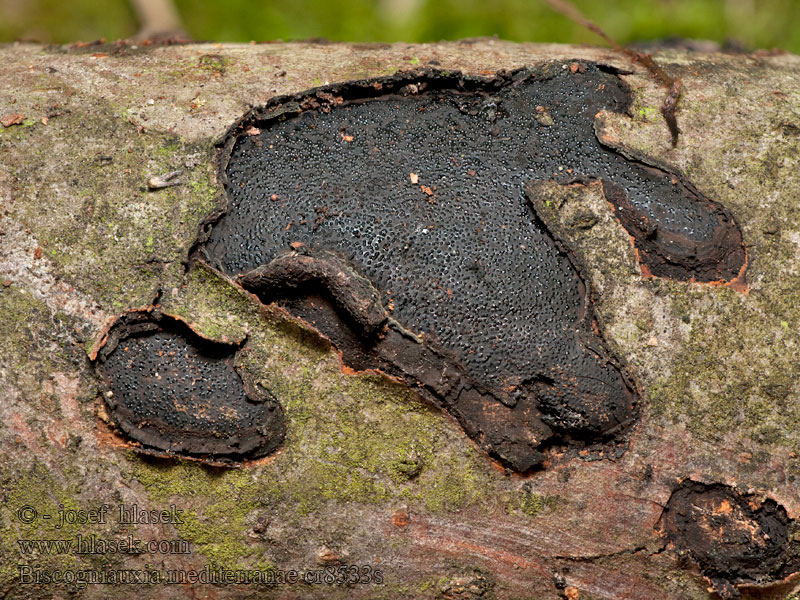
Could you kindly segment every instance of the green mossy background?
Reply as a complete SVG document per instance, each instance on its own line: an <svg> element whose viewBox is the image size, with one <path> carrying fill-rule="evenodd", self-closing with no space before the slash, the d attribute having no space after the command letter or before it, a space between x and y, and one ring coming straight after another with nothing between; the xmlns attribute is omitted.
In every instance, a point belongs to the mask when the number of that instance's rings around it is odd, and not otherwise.
<svg viewBox="0 0 800 600"><path fill-rule="evenodd" d="M515 41L578 43L598 43L597 37L553 11L538 0L501 0L489 3L473 0L360 0L343 3L334 3L318 0L255 2L248 0L176 0L176 5L190 36L194 39L233 42L325 38L335 41L368 42L426 42L480 36L492 36ZM588 0L574 0L576 5L621 44L677 36L723 42L732 40L753 48L777 47L796 52L800 49L800 30L792 25L800 19L800 4L795 0L616 0L600 3ZM126 0L108 0L101 3L90 0L74 0L67 3L54 0L0 0L0 42L20 39L50 43L89 41L104 37L109 40L132 36L138 30L134 12Z"/></svg>

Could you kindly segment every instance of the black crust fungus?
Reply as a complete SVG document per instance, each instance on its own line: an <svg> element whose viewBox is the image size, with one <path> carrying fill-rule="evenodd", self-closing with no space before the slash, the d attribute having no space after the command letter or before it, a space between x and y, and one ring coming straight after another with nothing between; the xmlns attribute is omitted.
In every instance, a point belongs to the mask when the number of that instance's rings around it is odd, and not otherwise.
<svg viewBox="0 0 800 600"><path fill-rule="evenodd" d="M788 516L786 510L772 499L760 499L753 494L745 494L723 484L706 484L686 479L672 494L664 509L658 528L670 546L693 561L722 598L739 597L738 584L768 584L800 571L800 544L797 540L800 526Z"/></svg>
<svg viewBox="0 0 800 600"><path fill-rule="evenodd" d="M284 414L278 402L267 393L259 392L235 365L237 346L211 341L199 336L180 320L154 311L136 311L123 315L110 329L106 342L97 355L97 370L106 387L105 400L114 423L124 434L141 444L140 450L145 453L195 458L209 463L223 465L264 456L277 448L284 438Z"/></svg>
<svg viewBox="0 0 800 600"><path fill-rule="evenodd" d="M667 173L628 160L597 143L592 119L599 110L626 111L631 92L609 68L585 63L578 70L551 64L535 72L524 70L481 80L446 71L407 74L322 88L273 102L244 116L225 137L220 171L229 202L225 210L208 218L197 253L266 302L276 301L329 337L352 369L376 368L403 379L456 416L471 438L516 470L525 471L543 462L542 450L553 444L587 445L612 440L636 419L638 398L598 334L580 267L552 236L524 192L531 180L582 181L600 179L617 215L631 234L652 274L704 281L734 278L745 259L738 228L728 213Z"/></svg>

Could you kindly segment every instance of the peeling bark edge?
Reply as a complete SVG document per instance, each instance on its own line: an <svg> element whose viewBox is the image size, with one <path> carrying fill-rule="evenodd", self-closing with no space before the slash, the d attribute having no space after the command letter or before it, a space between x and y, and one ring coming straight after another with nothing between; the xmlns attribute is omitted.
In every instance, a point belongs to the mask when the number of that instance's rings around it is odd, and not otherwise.
<svg viewBox="0 0 800 600"><path fill-rule="evenodd" d="M657 277L715 285L725 285L744 294L748 289L746 278L749 258L739 222L727 207L710 199L697 188L680 169L624 146L603 135L597 119L595 119L594 128L597 141L601 146L618 154L643 169L672 176L675 184L682 187L687 195L694 198L720 216L728 225L716 234L713 242L717 248L722 247L726 252L715 251L713 243L707 243L703 249L706 255L718 258L710 268L688 255L675 258L667 256L657 245L652 243L652 237L657 233L648 223L622 218L620 207L629 208L629 203L624 192L611 182L603 180L604 194L617 219L628 233L637 252L637 259L644 277ZM685 277L686 263L693 270L700 270L700 277ZM634 212L628 209L627 214ZM644 261L642 257L650 258Z"/></svg>
<svg viewBox="0 0 800 600"><path fill-rule="evenodd" d="M131 446L136 452L163 458L183 458L200 461L213 466L240 467L241 461L263 457L273 452L282 444L285 434L283 409L274 397L257 389L245 372L236 365L232 365L246 397L252 402L265 406L271 418L241 430L232 436L225 436L210 427L207 431L175 427L158 418L137 414L118 400L113 391L113 374L104 372L103 365L125 340L161 332L173 333L183 338L203 354L210 354L225 362L233 361L236 353L244 347L245 339L234 342L224 342L204 336L188 322L178 316L163 312L156 306L129 311L116 318L99 344L92 361L104 392L103 399L115 427L127 438L138 442L142 446Z"/></svg>
<svg viewBox="0 0 800 600"><path fill-rule="evenodd" d="M535 199L535 195L530 193L530 187L526 184L526 195L535 219L542 223L560 252L566 257L577 274L581 285L582 311L580 315L581 331L594 330L597 334L599 348L595 347L590 337L581 335L581 343L605 362L613 366L623 379L625 389L629 394L628 399L633 407L629 420L619 425L618 429L626 430L626 440L632 436L642 408L643 398L630 371L630 367L624 359L613 354L605 338L603 326L594 311L593 306L596 300L596 296L588 270L567 239L565 239L563 229L549 222L545 212Z"/></svg>

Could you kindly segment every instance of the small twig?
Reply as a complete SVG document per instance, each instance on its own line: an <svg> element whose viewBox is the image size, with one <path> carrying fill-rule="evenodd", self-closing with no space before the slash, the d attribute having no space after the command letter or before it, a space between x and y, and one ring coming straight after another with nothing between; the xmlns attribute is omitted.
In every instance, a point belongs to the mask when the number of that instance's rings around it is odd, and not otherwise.
<svg viewBox="0 0 800 600"><path fill-rule="evenodd" d="M179 14L172 0L131 0L131 4L136 14L140 27L135 39L141 40L174 37L185 37L185 31Z"/></svg>
<svg viewBox="0 0 800 600"><path fill-rule="evenodd" d="M175 179L182 174L183 170L177 170L160 176L151 177L147 183L148 189L152 191L174 186L180 185L183 183Z"/></svg>
<svg viewBox="0 0 800 600"><path fill-rule="evenodd" d="M672 138L672 147L676 146L678 137L680 131L675 114L677 103L682 91L682 80L677 77L672 83L662 105L661 111L670 131Z"/></svg>
<svg viewBox="0 0 800 600"><path fill-rule="evenodd" d="M637 52L620 45L616 42L598 26L589 20L568 0L542 0L551 7L568 18L598 35L602 38L617 51L629 57L632 62L640 62L668 91L661 108L661 112L668 126L672 139L673 148L677 143L678 137L680 132L675 113L678 101L681 95L683 86L681 78L672 78L657 64L650 54Z"/></svg>
<svg viewBox="0 0 800 600"><path fill-rule="evenodd" d="M610 44L614 49L629 55L633 54L630 50L619 45L607 34L598 26L589 20L580 12L578 8L566 0L544 0L550 7L582 26L597 34Z"/></svg>

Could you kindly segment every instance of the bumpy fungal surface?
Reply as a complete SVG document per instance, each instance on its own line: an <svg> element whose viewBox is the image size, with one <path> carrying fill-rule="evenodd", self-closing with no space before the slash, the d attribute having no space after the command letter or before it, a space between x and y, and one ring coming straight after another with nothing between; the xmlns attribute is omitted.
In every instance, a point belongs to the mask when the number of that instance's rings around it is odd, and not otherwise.
<svg viewBox="0 0 800 600"><path fill-rule="evenodd" d="M133 312L124 316L114 324L98 357L97 368L107 388L106 401L113 421L127 436L140 443L144 452L197 458L219 464L266 455L278 447L284 437L284 415L281 407L273 398L259 393L243 379L235 364L236 346L209 341L198 336L186 324L169 316L145 312Z"/></svg>
<svg viewBox="0 0 800 600"><path fill-rule="evenodd" d="M637 398L599 338L579 268L549 232L525 194L525 182L602 180L617 215L633 237L641 258L653 274L705 281L735 278L745 261L739 230L728 213L664 172L632 162L599 145L593 130L593 116L600 110L625 111L631 94L616 75L599 66L574 63L572 69L553 64L537 72L521 71L482 81L444 73L392 77L318 90L253 111L230 131L223 154L223 173L230 206L220 219L211 219L202 249L209 261L266 301L277 301L330 337L352 368L377 368L404 379L451 411L479 444L520 471L542 462L542 449L552 443L584 443L610 439L635 420Z"/></svg>
<svg viewBox="0 0 800 600"><path fill-rule="evenodd" d="M738 597L736 585L744 583L766 583L784 578L800 570L800 544L797 540L798 525L789 518L785 509L771 499L761 500L752 494L743 494L730 487L720 484L708 484L687 480L673 493L665 507L658 527L674 549L690 556L723 598Z"/></svg>

